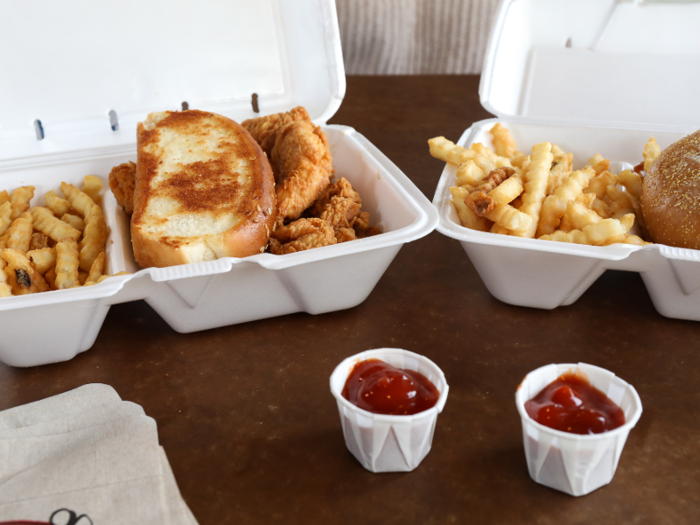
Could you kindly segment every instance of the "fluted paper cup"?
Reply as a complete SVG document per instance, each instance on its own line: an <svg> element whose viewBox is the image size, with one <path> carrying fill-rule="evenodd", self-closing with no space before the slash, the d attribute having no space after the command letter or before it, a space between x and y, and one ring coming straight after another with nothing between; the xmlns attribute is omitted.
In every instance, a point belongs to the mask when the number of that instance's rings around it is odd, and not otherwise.
<svg viewBox="0 0 700 525"><path fill-rule="evenodd" d="M585 495L609 483L613 477L629 432L636 424L642 413L641 401L635 389L629 384L605 369L583 363L575 364L551 364L532 371L525 378L516 392L516 405L521 417L525 452L530 476L536 482L574 496ZM582 435L555 430L533 420L525 411L525 403L533 398L549 384L568 371L576 372L578 369L586 374L592 386L600 390L622 409L625 416L625 424L615 429L598 434Z"/></svg>
<svg viewBox="0 0 700 525"><path fill-rule="evenodd" d="M407 350L391 348L382 348L363 352L346 359L337 366L330 378L331 393L336 398L347 448L367 470L374 472L404 472L414 470L430 451L437 417L444 407L449 389L443 373L437 365L427 358ZM397 368L419 372L428 378L435 386L440 394L436 405L429 409L413 415L391 415L375 414L357 407L342 396L342 390L351 371L355 364L368 359L379 359Z"/></svg>

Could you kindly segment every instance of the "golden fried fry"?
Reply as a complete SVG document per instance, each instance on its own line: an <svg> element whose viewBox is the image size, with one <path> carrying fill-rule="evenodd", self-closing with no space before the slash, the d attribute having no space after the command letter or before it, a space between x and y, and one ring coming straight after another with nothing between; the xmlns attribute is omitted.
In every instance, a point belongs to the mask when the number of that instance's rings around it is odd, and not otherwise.
<svg viewBox="0 0 700 525"><path fill-rule="evenodd" d="M82 232L85 228L85 224L84 220L76 215L66 213L62 217L61 215L61 220L77 230Z"/></svg>
<svg viewBox="0 0 700 525"><path fill-rule="evenodd" d="M509 203L516 199L523 191L523 182L517 175L510 177L487 194L493 201L496 206Z"/></svg>
<svg viewBox="0 0 700 525"><path fill-rule="evenodd" d="M459 166L456 172L457 184L459 186L468 186L473 187L478 185L487 175L473 160L469 160Z"/></svg>
<svg viewBox="0 0 700 525"><path fill-rule="evenodd" d="M44 194L44 199L46 203L46 207L50 209L55 216L59 217L69 212L71 209L70 203L66 200L60 197L52 190Z"/></svg>
<svg viewBox="0 0 700 525"><path fill-rule="evenodd" d="M567 232L574 230L581 230L587 226L601 222L603 219L594 211L590 209L581 202L574 201L570 201L567 206L566 212L562 218L560 226L560 230Z"/></svg>
<svg viewBox="0 0 700 525"><path fill-rule="evenodd" d="M540 237L541 240L548 240L600 246L612 238L622 236L627 233L628 228L619 221L615 219L605 219L595 224L589 225L580 230L572 230L568 232L557 231L552 234Z"/></svg>
<svg viewBox="0 0 700 525"><path fill-rule="evenodd" d="M445 162L457 166L461 165L469 160L474 160L478 155L475 151L457 145L443 137L437 137L429 139L430 154L434 157Z"/></svg>
<svg viewBox="0 0 700 525"><path fill-rule="evenodd" d="M512 232L516 235L527 231L531 228L533 220L532 217L516 209L508 204L502 204L495 207L484 216L502 227Z"/></svg>
<svg viewBox="0 0 700 525"><path fill-rule="evenodd" d="M55 284L57 289L65 289L80 285L79 278L79 255L77 242L70 240L66 240L56 243L56 275Z"/></svg>
<svg viewBox="0 0 700 525"><path fill-rule="evenodd" d="M644 171L648 172L651 165L659 156L661 154L661 150L654 137L651 137L644 147L643 155L644 161Z"/></svg>
<svg viewBox="0 0 700 525"><path fill-rule="evenodd" d="M47 248L49 247L40 249L28 251L26 254L28 258L34 265L38 272L43 275L52 267L56 265L56 252L55 248Z"/></svg>
<svg viewBox="0 0 700 525"><path fill-rule="evenodd" d="M516 232L517 236L529 238L533 238L535 235L542 205L544 198L553 157L550 143L545 142L533 146L533 152L531 161L523 175L524 187L524 191L521 197L523 202L520 211L528 215L532 218L532 222L528 229L522 232Z"/></svg>
<svg viewBox="0 0 700 525"><path fill-rule="evenodd" d="M85 219L91 210L95 205L94 201L89 196L78 189L74 185L62 182L60 186L62 191L74 209Z"/></svg>
<svg viewBox="0 0 700 525"><path fill-rule="evenodd" d="M553 233L557 228L566 211L568 202L573 200L582 193L584 189L595 175L595 172L591 167L583 170L573 172L552 195L545 198L542 206L539 223L537 229L536 237Z"/></svg>
<svg viewBox="0 0 700 525"><path fill-rule="evenodd" d="M13 295L22 295L39 292L47 291L49 288L45 280L37 271L23 252L13 249L5 249L2 253L2 257L7 263L5 270L5 274Z"/></svg>
<svg viewBox="0 0 700 525"><path fill-rule="evenodd" d="M29 250L36 250L45 248L49 247L49 238L44 233L36 232L32 234L29 247Z"/></svg>
<svg viewBox="0 0 700 525"><path fill-rule="evenodd" d="M98 256L95 260L84 283L86 285L96 284L102 275L104 271L105 259L105 253L103 250Z"/></svg>
<svg viewBox="0 0 700 525"><path fill-rule="evenodd" d="M83 180L83 185L82 192L88 195L96 205L100 203L100 192L103 187L102 183L98 177L94 175L86 175Z"/></svg>
<svg viewBox="0 0 700 525"><path fill-rule="evenodd" d="M57 290L55 282L56 278L56 268L57 267L53 266L44 274L44 278L49 286L51 290Z"/></svg>
<svg viewBox="0 0 700 525"><path fill-rule="evenodd" d="M635 199L639 201L641 197L642 182L641 178L639 174L631 170L624 170L617 176L618 180Z"/></svg>
<svg viewBox="0 0 700 525"><path fill-rule="evenodd" d="M0 248L0 297L8 297L12 295L11 288L7 281L7 277L5 271L7 263L2 257L3 248Z"/></svg>
<svg viewBox="0 0 700 525"><path fill-rule="evenodd" d="M13 191L10 197L10 201L12 209L11 215L11 219L14 220L29 209L31 199L33 198L35 187L31 186L24 186L18 188Z"/></svg>
<svg viewBox="0 0 700 525"><path fill-rule="evenodd" d="M49 209L44 207L33 207L30 212L33 219L35 228L57 242L63 239L69 238L76 241L81 237L81 232L59 219L57 219Z"/></svg>
<svg viewBox="0 0 700 525"><path fill-rule="evenodd" d="M482 231L489 231L491 224L488 220L475 214L466 204L465 200L469 194L468 191L460 187L451 187L450 190L452 194L452 201L456 210L462 226L472 229Z"/></svg>
<svg viewBox="0 0 700 525"><path fill-rule="evenodd" d="M0 207L0 236L4 234L7 230L12 222L11 215L11 205L9 201L5 201Z"/></svg>
<svg viewBox="0 0 700 525"><path fill-rule="evenodd" d="M104 250L105 243L108 235L108 231L102 210L97 204L93 206L85 219L86 223L85 229L83 233L83 238L80 243L80 266L84 271L89 271L100 252Z"/></svg>
<svg viewBox="0 0 700 525"><path fill-rule="evenodd" d="M3 203L8 202L10 201L10 197L7 191L5 190L1 190L0 193L0 205L5 204Z"/></svg>
<svg viewBox="0 0 700 525"><path fill-rule="evenodd" d="M572 170L573 160L573 153L560 153L553 155L553 160L547 184L546 195L548 196L554 193L554 192L570 174Z"/></svg>
<svg viewBox="0 0 700 525"><path fill-rule="evenodd" d="M5 247L11 249L18 250L24 252L29 250L33 230L32 223L32 217L29 212L25 212L12 222L12 224L6 233Z"/></svg>
<svg viewBox="0 0 700 525"><path fill-rule="evenodd" d="M510 131L499 123L497 123L489 131L493 139L493 145L497 155L511 159L515 156L516 150L516 144L510 133Z"/></svg>
<svg viewBox="0 0 700 525"><path fill-rule="evenodd" d="M598 174L590 180L588 186L584 189L584 193L595 193L598 199L603 199L607 193L607 188L612 184L617 184L617 177L613 174L607 171L604 171Z"/></svg>

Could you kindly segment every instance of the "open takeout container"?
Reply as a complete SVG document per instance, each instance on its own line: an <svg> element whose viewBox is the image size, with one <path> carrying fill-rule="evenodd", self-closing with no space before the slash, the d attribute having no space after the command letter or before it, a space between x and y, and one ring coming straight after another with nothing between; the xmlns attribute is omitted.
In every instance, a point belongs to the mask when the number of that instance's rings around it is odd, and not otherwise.
<svg viewBox="0 0 700 525"><path fill-rule="evenodd" d="M516 406L521 417L525 453L530 476L536 482L574 496L585 495L611 482L619 462L620 457L630 431L635 426L642 414L642 403L634 387L608 370L583 363L573 364L552 364L541 367L529 373L518 387L515 397ZM539 423L529 416L525 408L525 403L536 396L551 383L568 371L575 372L580 371L587 377L593 387L601 391L621 409L625 416L625 423L619 427L603 433L586 435L573 434L553 429Z"/></svg>
<svg viewBox="0 0 700 525"><path fill-rule="evenodd" d="M700 127L700 107L693 102L700 82L700 40L695 26L700 16L700 3L598 0L503 0L490 41L480 87L481 103L498 118L475 122L456 143L468 147L477 141L491 146L490 128L498 122L509 129L520 150L529 151L533 145L547 140L574 154L574 169L578 169L597 152L617 164L637 165L642 159L643 146L653 135L662 149ZM513 305L550 309L574 303L606 269L639 272L659 313L672 318L700 320L700 251L656 244L643 247L621 244L599 247L513 237L462 228L451 201L450 186L455 185L455 168L448 165L443 171L433 201L440 214L438 231L460 242L493 297Z"/></svg>
<svg viewBox="0 0 700 525"><path fill-rule="evenodd" d="M111 304L144 299L178 332L191 332L301 311L316 314L353 307L365 300L402 245L431 233L437 223L437 212L412 182L381 152L351 127L324 124L338 109L346 89L335 6L332 0L281 2L253 0L185 2L151 1L148 5L132 0L113 5L79 1L57 4L46 0L30 4L3 2L4 14L0 25L0 127L0 190L31 184L37 188L32 205L43 204L43 194L63 181L79 184L85 174L98 174L105 186L103 201L110 234L107 244L107 273L133 272L111 278L96 286L0 299L0 361L15 366L29 366L67 360L92 346ZM346 177L363 198L363 208L385 233L373 237L282 256L265 253L241 259L233 258L166 268L139 269L132 256L128 220L108 189L107 176L112 167L135 158L136 125L151 111L179 109L185 107L216 112L238 121L305 105L315 123L323 126L331 146L336 177ZM260 112L254 112L254 98Z"/></svg>

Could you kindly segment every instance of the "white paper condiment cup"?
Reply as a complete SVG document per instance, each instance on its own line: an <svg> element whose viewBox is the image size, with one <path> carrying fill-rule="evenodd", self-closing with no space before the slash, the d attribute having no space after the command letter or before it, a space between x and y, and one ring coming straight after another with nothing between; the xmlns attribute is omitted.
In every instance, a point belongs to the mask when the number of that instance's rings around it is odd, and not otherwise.
<svg viewBox="0 0 700 525"><path fill-rule="evenodd" d="M629 432L636 424L642 413L641 401L635 389L629 384L605 369L583 363L575 364L550 364L529 373L518 388L515 398L522 422L524 446L530 476L536 482L574 496L585 495L609 483L612 479ZM533 420L525 411L525 403L536 396L549 384L568 371L576 372L579 370L586 374L592 386L600 390L623 410L626 423L620 427L600 434L582 435L555 430Z"/></svg>
<svg viewBox="0 0 700 525"><path fill-rule="evenodd" d="M437 417L444 407L449 389L443 373L437 365L427 358L407 350L391 348L371 349L343 360L336 368L330 378L331 391L337 401L346 445L348 449L366 469L372 472L404 472L414 470L430 451ZM351 370L356 363L369 359L379 359L397 368L419 372L428 378L440 392L436 405L429 409L413 415L391 415L375 414L355 406L341 395L344 386Z"/></svg>

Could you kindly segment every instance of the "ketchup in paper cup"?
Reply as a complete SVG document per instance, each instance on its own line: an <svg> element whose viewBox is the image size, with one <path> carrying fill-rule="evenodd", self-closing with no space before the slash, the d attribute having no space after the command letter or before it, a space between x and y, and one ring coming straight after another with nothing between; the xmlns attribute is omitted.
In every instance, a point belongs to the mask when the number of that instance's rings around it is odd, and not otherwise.
<svg viewBox="0 0 700 525"><path fill-rule="evenodd" d="M535 370L527 375L516 392L516 405L521 417L525 452L530 476L536 482L574 496L585 495L611 482L617 467L621 453L630 430L635 426L642 413L642 404L637 392L632 386L605 369L583 363L575 364L551 364ZM557 414L559 422L549 423L543 416L548 407L539 397L549 386L555 399L551 409L561 409L567 405L580 407L580 417L590 419L589 425L578 426L572 422L571 414ZM600 392L583 395L579 392L562 400L562 394L569 393L568 386L558 387L562 377L574 379L573 383L588 381L592 387ZM600 421L596 423L590 413L594 413ZM614 413L617 406L623 414ZM599 396L601 392L608 401ZM569 386L573 382L563 381ZM537 397L539 403L532 403Z"/></svg>
<svg viewBox="0 0 700 525"><path fill-rule="evenodd" d="M414 470L430 451L437 417L444 407L449 389L443 373L437 365L425 357L403 349L383 348L362 352L346 359L337 366L330 378L331 391L337 402L347 448L368 471L375 472L402 472ZM386 373L384 380L366 375L353 378L359 372L369 368L369 374ZM373 381L378 388L361 388L360 380ZM366 399L365 403L360 402L360 397ZM360 408L353 400L365 408Z"/></svg>

